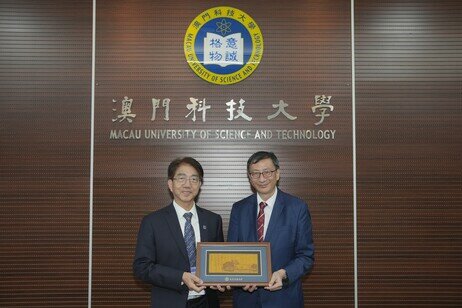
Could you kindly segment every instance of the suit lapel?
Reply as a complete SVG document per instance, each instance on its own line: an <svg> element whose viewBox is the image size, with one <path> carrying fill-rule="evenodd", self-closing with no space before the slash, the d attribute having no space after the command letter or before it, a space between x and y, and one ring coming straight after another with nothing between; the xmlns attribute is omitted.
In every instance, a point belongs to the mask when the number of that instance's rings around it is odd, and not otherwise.
<svg viewBox="0 0 462 308"><path fill-rule="evenodd" d="M200 233L200 241L203 242L207 242L210 240L208 227L209 229L210 227L211 226L207 226L205 215L203 209L196 205L196 209L198 217Z"/></svg>
<svg viewBox="0 0 462 308"><path fill-rule="evenodd" d="M266 242L270 242L273 236L277 233L277 229L279 218L282 217L282 213L284 209L285 205L283 194L279 189L278 192L274 206L271 216L267 231L265 237L264 241Z"/></svg>
<svg viewBox="0 0 462 308"><path fill-rule="evenodd" d="M250 237L249 241L253 242L257 242L258 241L257 234L257 228L256 224L257 216L257 196L255 193L251 199L250 198L250 203L248 207L247 208L247 218L248 216L250 220L249 227L249 237Z"/></svg>
<svg viewBox="0 0 462 308"><path fill-rule="evenodd" d="M189 259L187 253L186 246L178 219L176 212L173 206L173 204L170 204L167 210L166 215L166 220L173 238L179 249L188 263L189 265Z"/></svg>

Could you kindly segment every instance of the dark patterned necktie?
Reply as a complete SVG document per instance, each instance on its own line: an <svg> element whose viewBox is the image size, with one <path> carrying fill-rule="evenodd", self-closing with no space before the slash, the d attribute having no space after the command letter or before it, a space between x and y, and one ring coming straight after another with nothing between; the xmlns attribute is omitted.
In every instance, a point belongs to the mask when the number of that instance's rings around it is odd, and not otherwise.
<svg viewBox="0 0 462 308"><path fill-rule="evenodd" d="M184 238L188 255L190 266L191 268L196 266L196 258L195 239L195 235L194 230L191 223L192 216L193 214L189 212L183 215L186 220L184 234Z"/></svg>
<svg viewBox="0 0 462 308"><path fill-rule="evenodd" d="M257 218L257 237L259 242L262 242L264 238L264 225L265 219L264 208L268 205L264 202L261 202L259 205L259 210Z"/></svg>

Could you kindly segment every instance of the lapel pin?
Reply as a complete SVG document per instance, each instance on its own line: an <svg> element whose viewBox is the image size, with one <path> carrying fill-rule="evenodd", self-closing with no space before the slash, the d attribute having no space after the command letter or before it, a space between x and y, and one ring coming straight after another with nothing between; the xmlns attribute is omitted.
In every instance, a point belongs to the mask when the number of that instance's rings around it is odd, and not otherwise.
<svg viewBox="0 0 462 308"><path fill-rule="evenodd" d="M205 231L207 229L206 225L203 225L202 227Z"/></svg>

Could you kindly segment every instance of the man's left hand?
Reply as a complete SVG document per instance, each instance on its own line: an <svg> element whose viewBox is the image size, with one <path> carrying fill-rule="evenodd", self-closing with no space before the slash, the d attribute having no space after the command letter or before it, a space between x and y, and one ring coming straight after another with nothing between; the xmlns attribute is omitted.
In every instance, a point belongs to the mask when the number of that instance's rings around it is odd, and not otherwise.
<svg viewBox="0 0 462 308"><path fill-rule="evenodd" d="M231 290L231 286L227 285L228 286L215 285L210 286L211 289L221 291L219 292L224 292L226 290Z"/></svg>
<svg viewBox="0 0 462 308"><path fill-rule="evenodd" d="M287 278L286 272L284 269L280 269L280 270L273 272L271 279L267 287L264 288L267 290L272 291L276 291L282 289L283 285L283 279Z"/></svg>

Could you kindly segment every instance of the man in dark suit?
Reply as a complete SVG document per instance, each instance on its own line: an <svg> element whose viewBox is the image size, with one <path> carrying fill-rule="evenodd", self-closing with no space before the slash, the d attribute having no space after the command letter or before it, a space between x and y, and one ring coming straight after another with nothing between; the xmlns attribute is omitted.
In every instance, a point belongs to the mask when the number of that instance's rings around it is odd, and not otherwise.
<svg viewBox="0 0 462 308"><path fill-rule="evenodd" d="M195 204L203 179L203 169L199 162L190 157L186 157L172 161L168 168L168 186L174 201L166 207L152 213L143 218L138 235L136 250L133 265L134 274L143 281L152 284L151 299L151 307L162 308L166 307L171 308L210 308L219 307L218 297L215 290L207 289L202 285L202 281L194 275L196 265L195 246L197 242L223 242L222 220L219 215L199 207Z"/></svg>
<svg viewBox="0 0 462 308"><path fill-rule="evenodd" d="M312 239L312 228L310 216L307 204L300 199L278 189L277 185L280 177L279 162L273 152L257 152L250 157L247 163L247 169L249 180L256 193L235 203L232 208L227 238L228 242L254 242L261 241L270 242L271 247L272 275L268 286L259 289L254 285L248 285L233 290L233 301L234 307L245 308L260 308L303 307L303 296L301 279L312 267L314 260L314 247Z"/></svg>

